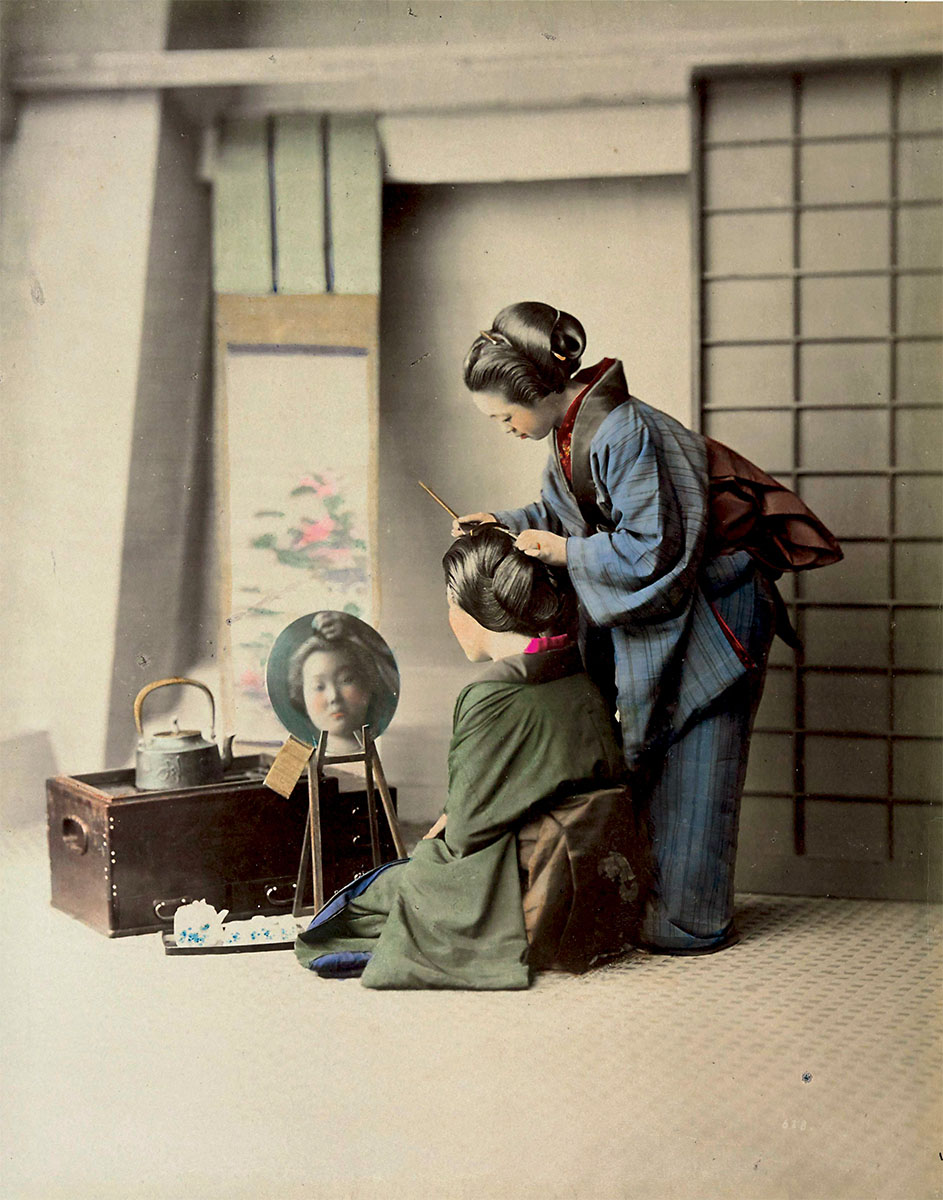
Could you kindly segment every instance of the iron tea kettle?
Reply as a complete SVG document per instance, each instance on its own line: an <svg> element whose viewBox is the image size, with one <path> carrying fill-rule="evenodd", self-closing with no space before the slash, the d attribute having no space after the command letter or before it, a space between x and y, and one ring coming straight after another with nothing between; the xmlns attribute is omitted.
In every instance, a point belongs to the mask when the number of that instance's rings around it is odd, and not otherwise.
<svg viewBox="0 0 943 1200"><path fill-rule="evenodd" d="M220 750L215 741L215 704L211 691L199 681L182 677L170 677L150 683L140 690L134 702L135 725L140 736L136 754L135 787L141 790L168 789L195 787L221 781L225 770L232 764L232 746L234 735L225 736ZM171 728L145 737L141 717L143 701L153 690L170 685L191 685L207 693L211 706L211 740L206 741L198 730L180 730L175 717Z"/></svg>

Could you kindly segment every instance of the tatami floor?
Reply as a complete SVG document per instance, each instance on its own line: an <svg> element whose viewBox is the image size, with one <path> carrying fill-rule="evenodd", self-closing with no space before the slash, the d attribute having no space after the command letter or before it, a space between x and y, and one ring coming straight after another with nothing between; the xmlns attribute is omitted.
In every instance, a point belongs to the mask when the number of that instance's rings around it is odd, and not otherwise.
<svg viewBox="0 0 943 1200"><path fill-rule="evenodd" d="M943 1194L943 1125L941 1121L940 910L915 904L749 896L740 897L741 944L715 956L689 959L641 956L582 977L545 976L527 993L375 993L354 982L322 981L299 969L290 953L168 958L157 935L108 940L49 907L44 831L34 826L7 838L3 880L3 1112L0 1196L8 1200L293 1200L306 1197L563 1198L863 1200L922 1200Z"/></svg>

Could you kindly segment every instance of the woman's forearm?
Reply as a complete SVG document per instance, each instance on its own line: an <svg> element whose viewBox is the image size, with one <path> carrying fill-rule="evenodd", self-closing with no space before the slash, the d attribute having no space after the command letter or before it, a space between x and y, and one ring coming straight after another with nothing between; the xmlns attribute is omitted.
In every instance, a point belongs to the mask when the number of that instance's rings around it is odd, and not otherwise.
<svg viewBox="0 0 943 1200"><path fill-rule="evenodd" d="M525 529L539 529L561 534L564 530L556 514L543 498L523 508L514 510L502 510L494 514L497 522L518 533Z"/></svg>

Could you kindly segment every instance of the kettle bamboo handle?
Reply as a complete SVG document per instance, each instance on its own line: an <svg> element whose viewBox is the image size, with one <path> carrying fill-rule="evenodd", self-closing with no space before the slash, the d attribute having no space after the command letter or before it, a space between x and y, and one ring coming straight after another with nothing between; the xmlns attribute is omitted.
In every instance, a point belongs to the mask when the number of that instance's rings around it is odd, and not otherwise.
<svg viewBox="0 0 943 1200"><path fill-rule="evenodd" d="M135 724L138 734L143 735L141 713L144 700L148 694L159 688L170 685L191 685L200 689L205 692L209 699L211 707L211 737L215 739L215 702L211 691L206 685L195 679L184 677L169 677L151 683L142 688L136 697L134 703L134 714Z"/></svg>

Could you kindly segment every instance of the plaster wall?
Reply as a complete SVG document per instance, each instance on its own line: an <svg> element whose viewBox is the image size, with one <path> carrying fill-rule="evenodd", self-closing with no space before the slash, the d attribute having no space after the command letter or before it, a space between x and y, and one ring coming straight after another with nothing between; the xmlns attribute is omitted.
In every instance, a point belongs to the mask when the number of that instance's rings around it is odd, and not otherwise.
<svg viewBox="0 0 943 1200"><path fill-rule="evenodd" d="M134 697L143 685L159 678L193 673L198 662L201 677L216 693L217 575L211 514L213 462L211 339L210 188L198 178L198 137L185 125L171 98L163 101L149 244L145 296L124 529L124 537L105 763L115 767L132 759L137 740L132 714ZM148 700L148 717L179 711L182 720L204 728L207 718L205 699L193 689L161 689ZM182 699L192 701L183 713Z"/></svg>
<svg viewBox="0 0 943 1200"><path fill-rule="evenodd" d="M94 770L104 765L132 433L142 331L148 249L160 116L158 93L18 98L0 166L0 303L3 315L1 390L4 417L0 453L0 529L4 567L0 581L3 677L0 717L4 822L42 812L42 778L54 771ZM3 34L8 47L38 51L163 46L168 6L166 2L106 3L6 5Z"/></svg>
<svg viewBox="0 0 943 1200"><path fill-rule="evenodd" d="M10 50L42 56L66 53L88 54L100 51L155 50L165 47L171 0L20 0L3 0L3 23Z"/></svg>
<svg viewBox="0 0 943 1200"><path fill-rule="evenodd" d="M104 752L131 438L142 322L149 225L160 101L154 96L31 100L19 113L17 139L7 147L2 183L3 396L4 400L2 527L5 566L2 583L4 681L0 727L11 740L31 731L47 730L55 762L69 772L101 761Z"/></svg>

